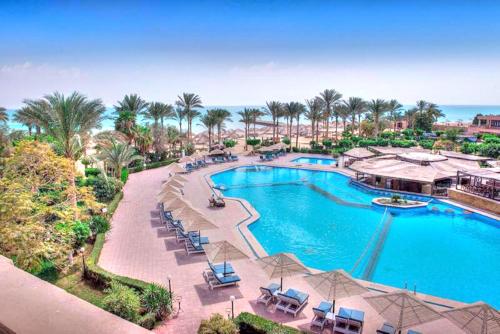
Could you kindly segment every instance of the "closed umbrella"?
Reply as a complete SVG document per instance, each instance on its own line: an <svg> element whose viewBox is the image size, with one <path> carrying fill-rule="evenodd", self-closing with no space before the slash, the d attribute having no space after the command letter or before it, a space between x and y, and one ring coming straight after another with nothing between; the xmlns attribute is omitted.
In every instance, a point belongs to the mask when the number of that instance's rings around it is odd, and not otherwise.
<svg viewBox="0 0 500 334"><path fill-rule="evenodd" d="M225 240L203 245L206 254L208 259L213 263L218 262L224 262L224 269L223 274L226 274L226 262L230 260L235 260L246 259L249 257L237 247Z"/></svg>
<svg viewBox="0 0 500 334"><path fill-rule="evenodd" d="M193 162L193 161L192 157L188 156L183 156L185 157L180 158L178 162L181 163L188 163Z"/></svg>
<svg viewBox="0 0 500 334"><path fill-rule="evenodd" d="M293 254L287 253L279 253L274 255L258 259L257 261L260 266L267 274L270 279L276 278L280 277L280 290L283 290L283 278L297 275L306 274L310 274L310 272Z"/></svg>
<svg viewBox="0 0 500 334"><path fill-rule="evenodd" d="M484 302L478 302L473 304L442 312L443 315L467 333L474 334L500 334L500 312Z"/></svg>
<svg viewBox="0 0 500 334"><path fill-rule="evenodd" d="M335 312L335 302L336 298L343 298L361 294L370 291L360 284L347 273L343 270L333 270L335 271L324 272L305 277L305 279L316 291L322 295L322 297L333 302L333 312Z"/></svg>
<svg viewBox="0 0 500 334"><path fill-rule="evenodd" d="M402 330L421 324L439 319L442 315L414 296L405 291L398 291L396 292L364 298L383 318L384 318L392 324L396 326L396 330L401 334Z"/></svg>

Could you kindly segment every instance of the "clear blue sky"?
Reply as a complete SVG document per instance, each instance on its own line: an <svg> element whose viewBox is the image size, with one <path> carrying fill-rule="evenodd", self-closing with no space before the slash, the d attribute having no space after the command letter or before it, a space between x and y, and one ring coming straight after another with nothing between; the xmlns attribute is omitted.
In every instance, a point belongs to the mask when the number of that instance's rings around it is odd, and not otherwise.
<svg viewBox="0 0 500 334"><path fill-rule="evenodd" d="M348 96L357 95L367 98L397 98L404 103L413 103L418 97L444 104L500 104L500 1L206 1L177 2L91 1L3 1L0 6L0 105L16 108L24 97L35 97L57 90L67 92L76 89L111 104L126 93L137 92L148 98L172 102L181 91L192 91L200 94L206 103L223 105L262 104L266 99L301 100L327 88L335 88Z"/></svg>

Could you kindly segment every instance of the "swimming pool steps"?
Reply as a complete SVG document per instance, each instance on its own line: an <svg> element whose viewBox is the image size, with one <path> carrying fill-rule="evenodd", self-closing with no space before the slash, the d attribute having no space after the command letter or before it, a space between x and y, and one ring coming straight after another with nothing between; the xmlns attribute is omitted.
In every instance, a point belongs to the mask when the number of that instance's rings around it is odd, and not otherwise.
<svg viewBox="0 0 500 334"><path fill-rule="evenodd" d="M393 214L388 213L385 219L384 224L380 233L377 241L371 254L361 278L364 280L368 280L371 281L381 253L385 244L386 239L393 221Z"/></svg>

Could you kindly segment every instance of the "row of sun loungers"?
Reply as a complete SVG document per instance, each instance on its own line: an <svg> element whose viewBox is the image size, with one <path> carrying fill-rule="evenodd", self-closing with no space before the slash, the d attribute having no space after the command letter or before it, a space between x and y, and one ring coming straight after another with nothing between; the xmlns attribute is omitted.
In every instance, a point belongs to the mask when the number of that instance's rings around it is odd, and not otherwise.
<svg viewBox="0 0 500 334"><path fill-rule="evenodd" d="M271 161L280 156L285 156L285 153L283 152L278 152L274 153L268 153L260 155L260 160L263 161Z"/></svg>
<svg viewBox="0 0 500 334"><path fill-rule="evenodd" d="M222 264L213 264L208 261L209 267L203 271L203 276L209 287L211 289L237 285L241 280L239 276L235 274L234 270L230 263Z"/></svg>
<svg viewBox="0 0 500 334"><path fill-rule="evenodd" d="M205 161L203 160L197 160L196 162L192 163L186 163L185 168L187 172L190 172L196 169L204 167L207 167L207 165Z"/></svg>
<svg viewBox="0 0 500 334"><path fill-rule="evenodd" d="M217 163L232 162L239 161L238 156L233 155L229 155L227 156L222 156L214 157L212 158L212 162L216 164Z"/></svg>

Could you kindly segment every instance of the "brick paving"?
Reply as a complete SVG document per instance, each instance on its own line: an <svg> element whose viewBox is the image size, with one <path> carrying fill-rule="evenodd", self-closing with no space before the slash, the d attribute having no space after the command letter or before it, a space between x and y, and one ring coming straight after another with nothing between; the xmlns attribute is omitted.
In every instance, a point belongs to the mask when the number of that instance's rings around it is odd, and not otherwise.
<svg viewBox="0 0 500 334"><path fill-rule="evenodd" d="M169 166L131 174L124 188L124 196L113 217L111 230L108 234L98 265L114 273L151 282L156 282L168 286L167 278L170 274L174 294L182 297L181 310L155 330L156 333L196 333L200 321L214 313L226 314L230 305L230 296L235 296L235 313L246 311L258 314L275 321L307 331L313 315L311 308L319 303L323 299L300 277L286 278L284 282L285 288L292 287L310 294L309 303L296 318L275 310L272 306L266 308L261 304L256 304L260 286L267 286L270 282L255 262L255 258L237 230L235 225L243 220L249 218L249 214L238 201L227 199L225 208L213 209L208 207L208 200L211 190L205 179L206 174L240 164L255 163L259 157L242 157L240 163L229 163L212 166L199 170L187 175L188 181L184 188L185 197L198 209L218 225L219 229L203 232L211 241L228 240L248 253L251 259L231 262L242 280L238 286L210 290L202 277L202 272L207 266L206 255L187 255L184 249L183 243L177 243L174 233L169 233L160 222L156 196L162 183L169 177ZM364 333L373 333L385 321L359 296L337 300L337 305L359 309L365 311L365 322ZM425 333L464 333L447 320L442 319L414 328ZM290 165L289 161L298 156L290 155L272 164ZM249 220L256 219L259 215L250 207L255 216ZM375 284L363 282L373 287L381 287ZM262 249L257 246L258 253L262 253ZM330 167L320 167L326 169L333 169ZM331 332L325 328L324 333ZM427 295L425 299L433 299ZM383 287L387 292L389 287Z"/></svg>

